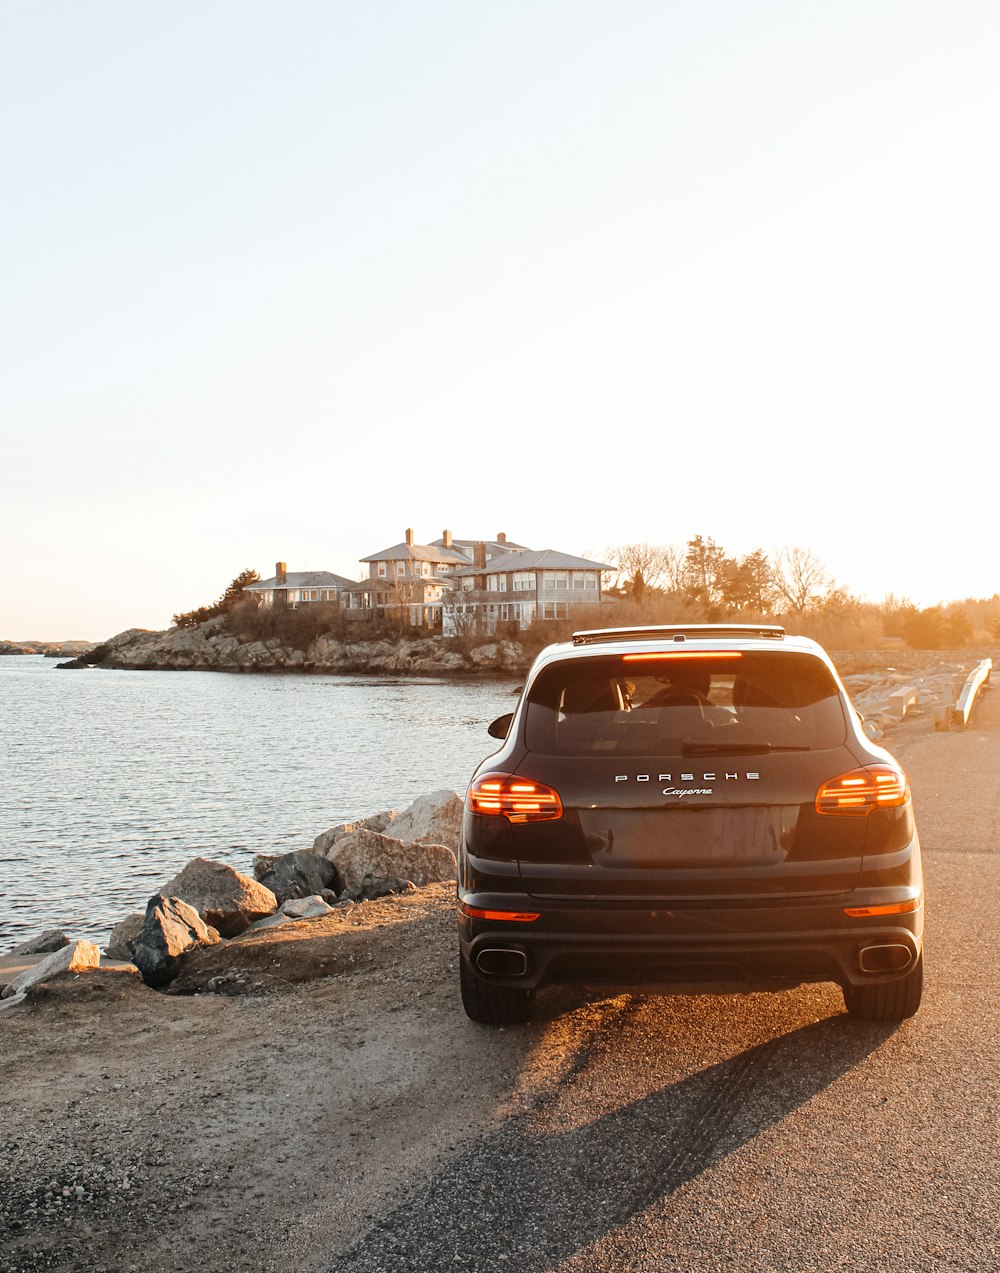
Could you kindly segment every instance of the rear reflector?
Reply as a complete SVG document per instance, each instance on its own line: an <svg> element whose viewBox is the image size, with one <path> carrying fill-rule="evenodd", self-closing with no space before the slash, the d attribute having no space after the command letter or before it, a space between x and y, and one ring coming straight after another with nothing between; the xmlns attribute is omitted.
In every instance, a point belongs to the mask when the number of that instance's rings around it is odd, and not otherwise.
<svg viewBox="0 0 1000 1273"><path fill-rule="evenodd" d="M462 903L460 909L466 915L473 918L514 922L531 922L540 918L540 913L498 910L478 908Z"/></svg>
<svg viewBox="0 0 1000 1273"><path fill-rule="evenodd" d="M506 816L511 823L531 822L560 819L563 811L559 793L546 785L524 777L494 772L480 776L470 787L466 797L466 807L470 812L486 816Z"/></svg>
<svg viewBox="0 0 1000 1273"><path fill-rule="evenodd" d="M858 917L879 916L897 914L911 913L919 909L922 904L922 897L902 902L878 906L864 907L844 908L843 913L851 917Z"/></svg>
<svg viewBox="0 0 1000 1273"><path fill-rule="evenodd" d="M817 813L824 814L866 816L874 809L904 806L909 801L910 795L904 772L889 765L876 764L844 773L825 782L817 792L815 806Z"/></svg>

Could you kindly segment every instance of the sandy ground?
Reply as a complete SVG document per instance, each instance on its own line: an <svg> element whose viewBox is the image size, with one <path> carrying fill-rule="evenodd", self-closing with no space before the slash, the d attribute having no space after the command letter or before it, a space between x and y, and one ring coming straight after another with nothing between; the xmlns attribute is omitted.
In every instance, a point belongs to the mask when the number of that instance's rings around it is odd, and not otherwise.
<svg viewBox="0 0 1000 1273"><path fill-rule="evenodd" d="M358 1198L376 1215L399 1173L453 1145L461 1117L462 1085L481 1092L486 1076L452 1071L450 1028L464 1028L457 991L453 885L438 885L204 950L192 958L176 993L156 993L126 970L62 976L37 988L23 1004L0 1013L0 1270L38 1270L306 1269L322 1266L342 1236L365 1229ZM405 1100L417 1069L423 1091L437 1072L447 1113L433 1117Z"/></svg>

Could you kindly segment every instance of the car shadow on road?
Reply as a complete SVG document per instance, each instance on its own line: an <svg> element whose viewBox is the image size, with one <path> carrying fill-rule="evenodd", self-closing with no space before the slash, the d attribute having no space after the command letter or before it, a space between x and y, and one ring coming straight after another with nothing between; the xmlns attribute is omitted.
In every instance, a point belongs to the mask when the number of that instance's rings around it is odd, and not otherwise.
<svg viewBox="0 0 1000 1273"><path fill-rule="evenodd" d="M542 1273L669 1195L767 1130L859 1064L891 1035L898 1026L854 1022L841 1015L799 1028L563 1133L539 1132L529 1113L518 1115L444 1164L429 1182L381 1219L354 1245L329 1264L330 1273L415 1269L428 1271L517 1269L519 1273Z"/></svg>

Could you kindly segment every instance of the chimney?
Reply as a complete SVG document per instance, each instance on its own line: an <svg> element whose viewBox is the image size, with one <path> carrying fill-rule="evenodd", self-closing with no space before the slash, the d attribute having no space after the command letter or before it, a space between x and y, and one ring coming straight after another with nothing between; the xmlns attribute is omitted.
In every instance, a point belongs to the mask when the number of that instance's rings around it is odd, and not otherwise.
<svg viewBox="0 0 1000 1273"><path fill-rule="evenodd" d="M412 547L414 542L414 532L412 528L407 528L405 532L405 540L407 547Z"/></svg>
<svg viewBox="0 0 1000 1273"><path fill-rule="evenodd" d="M496 539L496 542L500 544L506 544L506 536L505 532L498 532Z"/></svg>
<svg viewBox="0 0 1000 1273"><path fill-rule="evenodd" d="M486 565L486 546L484 541L475 542L474 551L473 563L476 568L484 569Z"/></svg>
<svg viewBox="0 0 1000 1273"><path fill-rule="evenodd" d="M443 540L443 546L448 549L452 548L452 533L450 529L445 529L442 536Z"/></svg>
<svg viewBox="0 0 1000 1273"><path fill-rule="evenodd" d="M287 567L285 562L278 561L275 566L275 570L276 582L279 584L285 584L287 581Z"/></svg>

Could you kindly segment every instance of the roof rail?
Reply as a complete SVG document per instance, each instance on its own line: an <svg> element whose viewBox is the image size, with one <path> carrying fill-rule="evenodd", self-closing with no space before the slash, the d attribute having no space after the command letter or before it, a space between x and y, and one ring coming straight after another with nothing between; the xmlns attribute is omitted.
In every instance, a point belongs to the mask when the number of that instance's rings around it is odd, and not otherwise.
<svg viewBox="0 0 1000 1273"><path fill-rule="evenodd" d="M758 637L780 640L785 636L785 629L777 625L751 624L688 624L658 626L613 628L573 632L572 639L573 645L586 645L631 640L670 640L680 643L688 639Z"/></svg>

